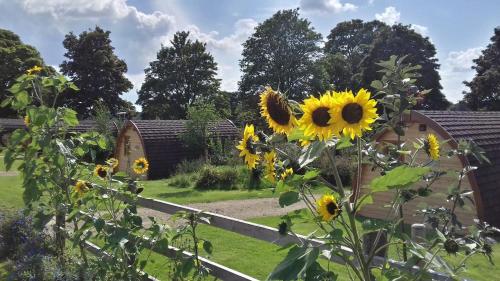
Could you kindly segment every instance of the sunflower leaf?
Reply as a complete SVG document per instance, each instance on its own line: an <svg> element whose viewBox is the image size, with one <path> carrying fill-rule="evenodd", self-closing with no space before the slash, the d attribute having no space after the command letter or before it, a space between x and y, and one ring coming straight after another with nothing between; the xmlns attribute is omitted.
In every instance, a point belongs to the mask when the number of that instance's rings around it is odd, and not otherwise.
<svg viewBox="0 0 500 281"><path fill-rule="evenodd" d="M301 168L302 168L315 160L319 157L320 157L326 146L325 142L317 141L310 144L310 145L303 149L301 154L298 160L300 167Z"/></svg>
<svg viewBox="0 0 500 281"><path fill-rule="evenodd" d="M425 167L411 167L404 165L395 168L384 175L373 179L370 185L373 192L377 192L384 191L392 189L399 189L408 187L421 180L423 176L429 172L431 168Z"/></svg>
<svg viewBox="0 0 500 281"><path fill-rule="evenodd" d="M299 201L299 193L295 191L289 191L282 193L279 198L279 204L283 209L283 207L291 205Z"/></svg>

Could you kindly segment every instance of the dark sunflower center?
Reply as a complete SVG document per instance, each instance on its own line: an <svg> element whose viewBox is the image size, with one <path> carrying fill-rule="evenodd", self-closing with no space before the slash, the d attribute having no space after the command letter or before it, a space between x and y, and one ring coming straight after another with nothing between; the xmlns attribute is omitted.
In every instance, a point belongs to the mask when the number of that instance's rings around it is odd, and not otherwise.
<svg viewBox="0 0 500 281"><path fill-rule="evenodd" d="M103 178L107 176L107 171L104 169L100 168L100 170L99 168L97 172L99 176L99 177Z"/></svg>
<svg viewBox="0 0 500 281"><path fill-rule="evenodd" d="M145 167L145 164L143 162L139 162L138 164L137 162L137 167L141 169Z"/></svg>
<svg viewBox="0 0 500 281"><path fill-rule="evenodd" d="M270 116L274 121L280 125L287 125L289 122L291 116L289 110L284 102L280 97L280 96L276 94L272 94L268 97L266 106Z"/></svg>
<svg viewBox="0 0 500 281"><path fill-rule="evenodd" d="M315 125L316 125L320 127L327 127L330 119L330 115L328 111L329 109L326 107L320 107L318 108L312 112L312 119Z"/></svg>
<svg viewBox="0 0 500 281"><path fill-rule="evenodd" d="M333 202L329 202L326 207L327 211L332 215L335 215L338 209L338 208L337 204Z"/></svg>
<svg viewBox="0 0 500 281"><path fill-rule="evenodd" d="M253 142L251 138L248 138L246 142L246 149L252 154L256 154L256 150Z"/></svg>
<svg viewBox="0 0 500 281"><path fill-rule="evenodd" d="M363 109L359 104L355 103L348 103L342 110L342 118L347 122L350 124L354 124L359 122L362 119L363 115Z"/></svg>

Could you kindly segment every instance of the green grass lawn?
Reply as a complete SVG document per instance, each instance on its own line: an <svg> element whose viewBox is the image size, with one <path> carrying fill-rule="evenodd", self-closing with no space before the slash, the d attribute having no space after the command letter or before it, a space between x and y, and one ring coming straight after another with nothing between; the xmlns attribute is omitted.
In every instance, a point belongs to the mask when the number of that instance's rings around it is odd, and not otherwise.
<svg viewBox="0 0 500 281"><path fill-rule="evenodd" d="M140 183L144 185L144 190L141 195L145 197L156 198L162 200L180 204L195 203L203 203L227 200L261 198L265 198L277 196L276 194L273 194L272 189L268 188L249 190L215 190L201 191L191 187L182 188L174 187L168 184L168 180L156 180L152 181L144 181Z"/></svg>
<svg viewBox="0 0 500 281"><path fill-rule="evenodd" d="M200 236L211 241L214 246L214 252L210 258L214 261L259 279L263 279L283 258L286 254L287 250L280 251L278 246L258 240L209 226L202 225L199 229ZM164 180L142 182L145 187L144 196L151 197L182 204L198 202L211 202L221 200L270 197L274 196L270 189L255 190L209 191L199 191L192 188L176 188L171 186ZM17 176L0 177L0 209L18 209L23 206L22 197L21 179ZM496 280L500 273L500 269L491 266L484 257L478 256L469 261L467 272L462 276L478 280ZM168 272L168 259L158 254L154 254L147 268L148 272L154 274L160 278ZM293 219L295 233L308 234L316 229L314 224L307 220L307 216L298 216ZM250 221L270 226L275 227L281 222L279 217L254 218ZM340 280L349 280L345 266L331 263L330 269L340 274ZM500 264L500 244L494 246L496 264ZM455 262L459 260L460 256L454 257L450 255L449 260ZM2 265L0 263L0 278L3 271ZM392 249L389 255L396 256ZM323 266L328 266L326 261L322 261Z"/></svg>
<svg viewBox="0 0 500 281"><path fill-rule="evenodd" d="M468 278L475 280L500 280L500 268L497 266L491 265L485 256L477 255L469 259L466 271L461 274L461 277ZM304 211L300 211L296 217L292 219L293 224L292 229L297 233L305 235L309 234L317 229L316 225L309 220L310 217L308 213ZM252 219L250 221L261 224L276 227L281 221L280 217L264 217ZM500 265L500 244L498 243L493 246L493 260L496 265ZM460 254L455 256L451 255L446 256L446 259L452 264L458 264L463 259L464 255ZM393 247L389 249L389 258L398 259L397 249ZM364 218L358 218L357 223L358 227L361 227L361 224Z"/></svg>

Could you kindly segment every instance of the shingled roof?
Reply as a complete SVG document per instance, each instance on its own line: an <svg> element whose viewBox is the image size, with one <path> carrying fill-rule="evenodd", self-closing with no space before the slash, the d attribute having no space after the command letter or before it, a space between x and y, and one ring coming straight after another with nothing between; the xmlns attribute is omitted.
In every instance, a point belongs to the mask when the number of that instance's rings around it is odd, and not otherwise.
<svg viewBox="0 0 500 281"><path fill-rule="evenodd" d="M0 127L1 133L14 131L14 130L25 127L23 119L18 119L0 118ZM80 120L78 126L70 128L70 131L77 132L86 132L90 131L95 130L97 126L97 122L93 120ZM108 124L108 129L112 132L113 136L117 134L118 128L115 122L111 121Z"/></svg>
<svg viewBox="0 0 500 281"><path fill-rule="evenodd" d="M476 202L479 216L494 225L500 225L500 121L500 112L483 112L461 111L412 111L410 119L431 122L439 133L452 139L452 146L456 146L459 140L472 140L484 150L491 164L486 163L480 164L477 160L472 157L467 158L466 164L479 167L478 169L472 172L471 183L480 196L480 202Z"/></svg>
<svg viewBox="0 0 500 281"><path fill-rule="evenodd" d="M180 139L181 134L186 132L186 128L187 120L130 120L124 128L125 131L129 126L134 126L140 136L146 156L150 164L150 168L148 172L148 178L151 179L161 178L167 176L181 160L186 158L189 153ZM214 137L227 138L233 139L239 137L239 132L235 125L230 120L223 120L214 124L211 129Z"/></svg>

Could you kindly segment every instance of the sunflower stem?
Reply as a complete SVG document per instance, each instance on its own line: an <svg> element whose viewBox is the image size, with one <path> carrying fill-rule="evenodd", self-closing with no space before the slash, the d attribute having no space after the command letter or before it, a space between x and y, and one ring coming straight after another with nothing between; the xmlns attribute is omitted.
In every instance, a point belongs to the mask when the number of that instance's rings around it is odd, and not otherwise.
<svg viewBox="0 0 500 281"><path fill-rule="evenodd" d="M355 248L354 246L353 251L359 262L363 276L365 281L371 281L371 274L369 270L369 267L366 262L365 259L362 246L358 232L353 211L349 200L344 200L345 192L335 160L335 154L332 155L331 150L327 149L327 153L331 163L336 183L339 187L339 190L344 201L344 207L347 213L351 231L353 236Z"/></svg>

